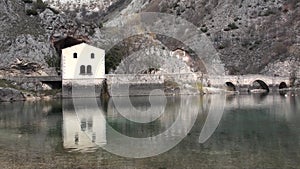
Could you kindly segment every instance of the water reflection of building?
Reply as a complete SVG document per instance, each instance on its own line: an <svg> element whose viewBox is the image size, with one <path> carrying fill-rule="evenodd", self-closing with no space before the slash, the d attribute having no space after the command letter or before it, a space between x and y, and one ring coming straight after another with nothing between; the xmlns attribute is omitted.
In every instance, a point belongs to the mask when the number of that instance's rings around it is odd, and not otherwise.
<svg viewBox="0 0 300 169"><path fill-rule="evenodd" d="M63 100L63 134L64 148L73 150L78 151L93 151L102 146L106 144L106 123L105 118L100 108L95 104L91 104L94 99L86 99L88 98L83 99Z"/></svg>
<svg viewBox="0 0 300 169"><path fill-rule="evenodd" d="M151 142L158 143L161 141L167 143L174 140L174 138L184 138L193 125L193 124L198 112L198 99L175 99L169 98L167 103L164 109L160 109L161 105L154 107L149 114L143 114L143 118L155 121L148 123L136 123L123 117L113 105L115 104L110 100L108 107L107 114L108 125L111 126L118 132L130 137L140 138L143 137L152 137L154 138L149 138ZM107 127L106 119L100 107L96 105L90 104L95 100L88 98L83 99L63 100L63 142L64 148L73 151L78 151L87 152L94 151L98 148L103 146L107 147L114 146L116 141L120 140L120 138L116 138L114 135L111 127ZM132 103L138 111L146 110L152 106L146 101L134 100L133 98ZM122 105L122 110L127 112L132 117L137 115L136 113L130 114L132 107L128 105L123 107ZM157 119L153 118L153 114L160 114L160 112L152 112L157 110L158 111L163 111L161 116ZM162 133L164 133L163 138L157 137L153 137ZM148 144L141 144L146 148ZM129 141L128 144L122 146L131 145ZM173 124L177 121L176 125Z"/></svg>

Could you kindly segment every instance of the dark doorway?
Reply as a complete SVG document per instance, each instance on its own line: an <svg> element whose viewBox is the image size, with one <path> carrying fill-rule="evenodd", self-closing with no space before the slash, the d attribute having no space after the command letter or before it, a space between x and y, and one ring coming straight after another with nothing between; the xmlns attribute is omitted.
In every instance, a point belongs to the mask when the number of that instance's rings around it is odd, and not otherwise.
<svg viewBox="0 0 300 169"><path fill-rule="evenodd" d="M60 56L61 56L62 50L62 49L70 47L84 42L86 41L82 39L78 39L73 37L67 36L67 37L54 41L53 44L56 50L59 55Z"/></svg>

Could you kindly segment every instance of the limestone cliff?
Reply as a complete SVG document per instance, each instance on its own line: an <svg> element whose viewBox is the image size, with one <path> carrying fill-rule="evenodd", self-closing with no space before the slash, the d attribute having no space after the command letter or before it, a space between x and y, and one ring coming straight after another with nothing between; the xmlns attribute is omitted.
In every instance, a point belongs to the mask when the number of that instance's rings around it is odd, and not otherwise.
<svg viewBox="0 0 300 169"><path fill-rule="evenodd" d="M300 31L299 27L300 21L300 2L296 0L175 0L107 0L102 1L82 0L78 3L74 1L62 1L48 0L46 6L41 5L41 1L21 0L0 0L0 21L1 25L0 42L0 69L7 68L18 58L40 63L45 69L59 65L59 56L61 48L84 41L103 48L108 41L105 32L105 26L110 24L117 23L121 16L138 12L159 12L171 14L183 18L196 25L211 41L218 52L222 62L225 66L227 74L248 74L260 73L274 75L290 76L299 73L300 53ZM137 46L121 43L117 45L116 50L109 53L108 60L110 68L116 69L128 53L148 45ZM160 44L162 48L176 49L185 47L171 39L158 36L147 44Z"/></svg>

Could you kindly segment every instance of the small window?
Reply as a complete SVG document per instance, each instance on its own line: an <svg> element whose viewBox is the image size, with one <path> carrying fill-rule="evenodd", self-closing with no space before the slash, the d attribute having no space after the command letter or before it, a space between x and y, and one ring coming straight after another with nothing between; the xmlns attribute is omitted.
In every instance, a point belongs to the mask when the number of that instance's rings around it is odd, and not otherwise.
<svg viewBox="0 0 300 169"><path fill-rule="evenodd" d="M76 133L75 134L74 140L76 145L78 145L79 139L79 135L80 134Z"/></svg>
<svg viewBox="0 0 300 169"><path fill-rule="evenodd" d="M73 58L77 58L77 53L73 53Z"/></svg>
<svg viewBox="0 0 300 169"><path fill-rule="evenodd" d="M93 133L92 136L92 142L95 143L96 139L96 133Z"/></svg>
<svg viewBox="0 0 300 169"><path fill-rule="evenodd" d="M80 67L80 74L85 74L85 67L86 66L82 65Z"/></svg>
<svg viewBox="0 0 300 169"><path fill-rule="evenodd" d="M87 125L86 127L86 122L82 121L81 122L81 131L86 131Z"/></svg>
<svg viewBox="0 0 300 169"><path fill-rule="evenodd" d="M91 59L94 59L95 58L95 54L93 53L91 53Z"/></svg>
<svg viewBox="0 0 300 169"><path fill-rule="evenodd" d="M92 74L92 67L93 66L89 65L87 67L87 74Z"/></svg>

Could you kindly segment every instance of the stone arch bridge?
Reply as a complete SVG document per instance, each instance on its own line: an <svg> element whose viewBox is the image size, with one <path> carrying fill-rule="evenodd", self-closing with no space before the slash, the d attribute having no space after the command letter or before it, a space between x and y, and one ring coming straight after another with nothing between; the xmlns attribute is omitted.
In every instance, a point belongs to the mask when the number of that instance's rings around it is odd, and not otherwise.
<svg viewBox="0 0 300 169"><path fill-rule="evenodd" d="M194 82L201 83L205 87L227 88L227 90L234 91L247 92L254 89L263 90L268 92L291 87L290 81L290 77L282 77L259 75L247 75L231 76L227 75L221 76L212 76L194 73L187 73L183 74L163 74L159 75L143 74L139 74L135 75L131 74L111 74L106 76L108 85L115 84L130 84L134 85L153 84L159 84L163 83L167 79L171 79L178 83L182 85L196 83Z"/></svg>
<svg viewBox="0 0 300 169"><path fill-rule="evenodd" d="M106 80L107 84L107 89L109 90L112 84L121 84L132 85L137 88L138 92L136 93L146 93L140 91L142 90L151 89L156 86L164 86L164 83L169 80L176 82L178 84L183 86L189 90L186 94L195 94L195 92L199 92L198 83L205 87L212 87L226 89L231 91L248 92L255 89L268 91L275 91L279 89L283 89L291 87L291 82L289 77L282 77L259 75L248 75L230 76L226 75L222 76L214 76L204 75L200 73L188 73L182 74L110 74L106 75L106 78L97 80L97 84L86 84L87 80L75 79L71 81L78 81L78 85L86 86L89 85L101 85L102 81ZM36 76L34 77L7 77L3 79L5 79L20 82L36 82L38 81L42 83L59 86L63 86L61 76Z"/></svg>
<svg viewBox="0 0 300 169"><path fill-rule="evenodd" d="M236 91L248 91L252 89L263 89L267 91L272 91L280 89L283 89L291 87L291 82L289 77L270 76L260 75L240 75L238 76L204 76L204 78L207 82L209 84L212 86L218 87L223 86L225 85L229 90Z"/></svg>

